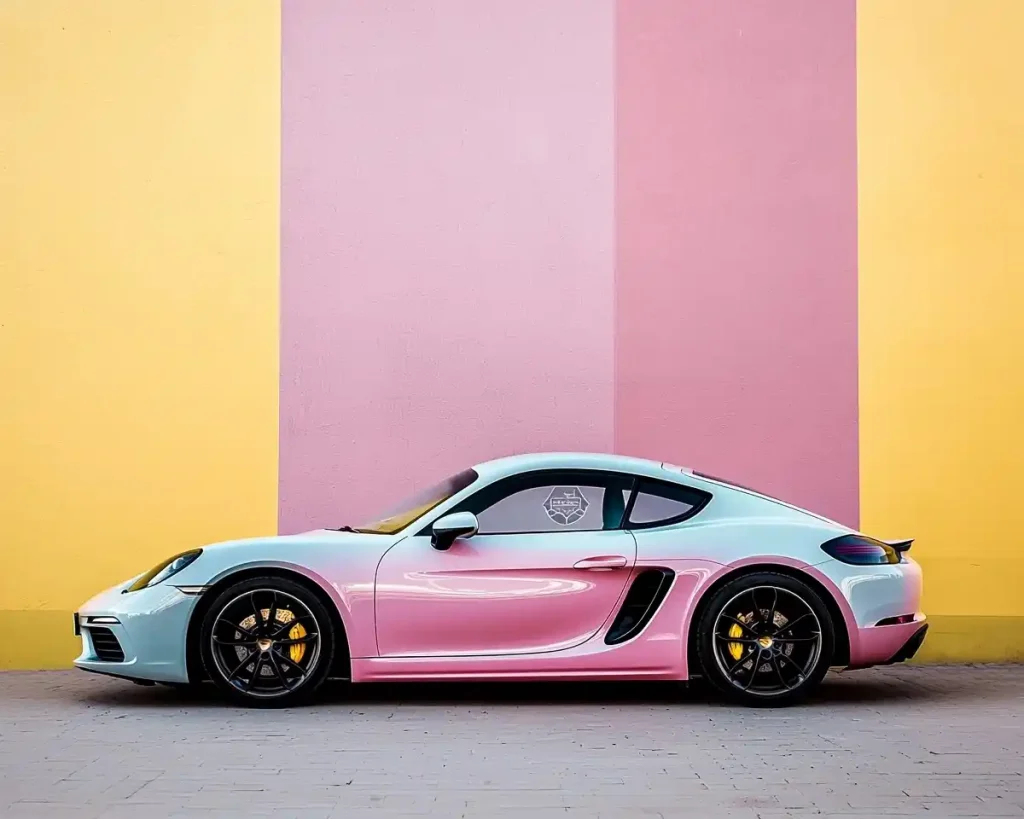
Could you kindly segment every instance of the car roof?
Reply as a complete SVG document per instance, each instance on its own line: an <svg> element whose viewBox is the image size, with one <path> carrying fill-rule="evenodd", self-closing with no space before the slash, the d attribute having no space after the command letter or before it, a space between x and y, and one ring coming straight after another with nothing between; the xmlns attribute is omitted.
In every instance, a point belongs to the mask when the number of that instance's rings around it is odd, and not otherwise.
<svg viewBox="0 0 1024 819"><path fill-rule="evenodd" d="M523 454L503 457L481 463L473 467L479 476L489 481L530 471L546 469L574 469L611 471L676 481L685 476L684 484L696 486L703 489L729 493L738 493L765 501L817 519L846 530L843 525L816 513L742 485L666 462L629 456L604 453L570 452L548 452Z"/></svg>
<svg viewBox="0 0 1024 819"><path fill-rule="evenodd" d="M499 458L477 464L474 468L480 476L490 479L542 469L580 469L612 471L651 476L671 478L672 474L689 474L691 470L654 460L606 453L566 452L547 452L514 455Z"/></svg>

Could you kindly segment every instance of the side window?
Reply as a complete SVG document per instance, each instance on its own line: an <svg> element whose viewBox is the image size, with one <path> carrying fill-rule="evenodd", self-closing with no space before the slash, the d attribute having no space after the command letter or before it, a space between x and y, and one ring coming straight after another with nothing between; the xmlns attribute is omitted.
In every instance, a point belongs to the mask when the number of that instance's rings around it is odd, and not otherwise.
<svg viewBox="0 0 1024 819"><path fill-rule="evenodd" d="M710 500L710 496L703 492L678 485L648 480L641 480L638 486L636 496L629 514L628 525L632 528L649 527L679 522L696 514Z"/></svg>
<svg viewBox="0 0 1024 819"><path fill-rule="evenodd" d="M626 505L632 486L632 480L614 474L586 473L538 473L519 476L482 491L468 501L465 507L477 515L480 534L554 533L572 531L597 531L621 528Z"/></svg>

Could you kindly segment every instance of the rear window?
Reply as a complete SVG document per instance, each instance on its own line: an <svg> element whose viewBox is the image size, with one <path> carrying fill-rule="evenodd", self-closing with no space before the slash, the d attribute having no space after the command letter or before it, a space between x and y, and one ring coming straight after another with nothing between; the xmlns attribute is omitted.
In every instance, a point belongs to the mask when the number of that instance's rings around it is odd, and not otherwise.
<svg viewBox="0 0 1024 819"><path fill-rule="evenodd" d="M678 485L642 478L638 482L635 495L629 511L628 522L629 528L645 528L669 525L686 520L698 513L710 500L710 496L702 491Z"/></svg>

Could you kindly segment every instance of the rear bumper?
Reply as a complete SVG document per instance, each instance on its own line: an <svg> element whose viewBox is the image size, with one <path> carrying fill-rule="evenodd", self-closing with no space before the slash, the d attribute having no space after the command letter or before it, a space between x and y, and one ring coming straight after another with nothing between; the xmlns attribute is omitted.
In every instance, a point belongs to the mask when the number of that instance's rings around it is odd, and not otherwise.
<svg viewBox="0 0 1024 819"><path fill-rule="evenodd" d="M912 622L904 624L876 626L858 629L854 645L851 645L851 661L849 668L853 669L904 662L912 658L923 644L928 628L927 618L921 613Z"/></svg>
<svg viewBox="0 0 1024 819"><path fill-rule="evenodd" d="M926 623L921 626L885 664L889 665L909 661L914 657L923 644L929 625Z"/></svg>
<svg viewBox="0 0 1024 819"><path fill-rule="evenodd" d="M851 565L830 559L814 567L830 584L841 607L849 642L848 668L864 668L888 663L926 626L926 616L920 611L923 581L921 566L906 555L900 563L872 566Z"/></svg>

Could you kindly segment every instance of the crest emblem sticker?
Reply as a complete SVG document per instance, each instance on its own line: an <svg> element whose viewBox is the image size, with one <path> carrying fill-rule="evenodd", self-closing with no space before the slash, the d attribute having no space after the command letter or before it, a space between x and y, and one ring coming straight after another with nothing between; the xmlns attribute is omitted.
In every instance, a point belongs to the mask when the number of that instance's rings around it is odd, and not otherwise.
<svg viewBox="0 0 1024 819"><path fill-rule="evenodd" d="M568 526L574 524L584 517L590 504L578 487L556 486L552 490L544 503L544 509L549 518L559 526Z"/></svg>

